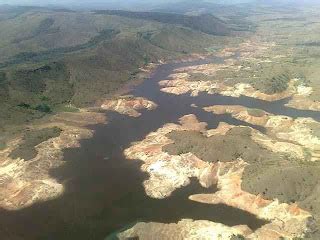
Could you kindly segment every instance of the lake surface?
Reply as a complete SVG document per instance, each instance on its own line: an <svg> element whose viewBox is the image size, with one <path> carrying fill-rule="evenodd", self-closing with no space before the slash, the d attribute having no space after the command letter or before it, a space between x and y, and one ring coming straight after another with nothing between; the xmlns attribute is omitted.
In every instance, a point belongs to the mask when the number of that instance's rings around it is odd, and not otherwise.
<svg viewBox="0 0 320 240"><path fill-rule="evenodd" d="M161 200L149 198L145 193L142 183L149 177L139 169L143 163L138 160L127 160L123 155L123 150L130 146L132 142L143 140L147 134L158 129L167 123L178 123L178 119L187 114L195 114L199 120L208 123L208 128L216 128L221 121L231 124L250 126L262 131L265 129L232 118L230 115L216 115L203 111L201 107L216 105L242 105L246 107L259 108L274 114L286 115L294 118L301 117L311 117L320 120L320 113L292 109L284 106L288 99L271 103L246 97L235 98L218 95L210 95L203 93L196 97L192 97L188 94L177 96L161 92L158 82L167 78L178 67L214 62L223 62L221 58L210 59L185 63L174 63L161 65L154 72L150 78L133 90L130 94L139 97L144 97L156 103L159 107L152 111L141 111L142 115L137 118L130 117L111 112L107 112L109 123L105 125L96 125L91 127L96 131L92 139L81 140L81 148L64 150L65 165L58 169L52 170L51 175L65 184L65 193L57 199L36 204L28 208L16 211L10 211L0 210L0 236L8 236L8 239L44 239L48 240L65 239L103 239L110 234L137 221L171 223L176 222L183 218L216 221L230 226L246 224L254 231L266 223L247 212L221 204L217 205L210 205L198 203L188 200L189 195L201 193L211 193L216 191L215 187L208 189L202 188L196 179L192 179L191 184L174 192L171 197ZM198 108L191 107L191 104L196 104Z"/></svg>

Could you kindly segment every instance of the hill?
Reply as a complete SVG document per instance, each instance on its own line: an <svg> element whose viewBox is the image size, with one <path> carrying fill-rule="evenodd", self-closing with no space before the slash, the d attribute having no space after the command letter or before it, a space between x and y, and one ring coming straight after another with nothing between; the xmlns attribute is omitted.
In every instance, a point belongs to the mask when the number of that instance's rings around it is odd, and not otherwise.
<svg viewBox="0 0 320 240"><path fill-rule="evenodd" d="M157 12L133 12L118 10L107 10L103 11L95 11L99 14L103 14L114 15L131 18L149 20L169 24L179 24L186 27L209 34L216 35L222 35L222 36L230 34L230 31L225 23L221 20L214 16L210 14L205 14L193 16L184 15L180 14L169 13Z"/></svg>
<svg viewBox="0 0 320 240"><path fill-rule="evenodd" d="M223 22L211 15L192 17L179 14L145 13L136 13L112 11L96 12L80 12L43 8L21 7L2 7L0 11L1 20L0 29L0 90L0 129L4 129L8 125L21 124L31 120L57 111L71 105L77 107L89 106L102 97L107 97L130 80L141 78L139 68L149 63L184 56L193 52L205 52L208 47L218 48L226 39L218 35L228 34L229 30Z"/></svg>

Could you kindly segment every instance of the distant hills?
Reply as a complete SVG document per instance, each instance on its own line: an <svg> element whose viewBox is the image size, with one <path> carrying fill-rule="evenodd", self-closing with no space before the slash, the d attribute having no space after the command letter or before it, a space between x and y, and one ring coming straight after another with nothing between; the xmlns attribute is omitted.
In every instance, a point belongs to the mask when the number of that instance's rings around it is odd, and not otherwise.
<svg viewBox="0 0 320 240"><path fill-rule="evenodd" d="M214 5L226 6L244 4L251 4L255 5L259 4L276 6L287 5L296 5L296 6L309 4L316 5L320 4L319 0L196 0L150 0L91 0L93 1L85 0L45 0L47 1L39 0L0 0L0 4L21 5L35 6L63 8L77 9L104 10L109 9L118 10L141 11L150 11L156 9L169 9L171 4L173 7L178 4L183 7L185 5L189 6L194 5L210 6L210 9Z"/></svg>
<svg viewBox="0 0 320 240"><path fill-rule="evenodd" d="M186 27L209 34L218 35L224 36L230 34L230 31L225 23L221 20L214 16L210 14L205 14L194 16L190 16L179 14L170 13L152 12L133 12L117 10L107 10L103 11L96 11L96 13L101 14L114 15L131 18L138 19L150 20L168 24L179 24Z"/></svg>
<svg viewBox="0 0 320 240"><path fill-rule="evenodd" d="M308 5L319 5L320 3L320 1L318 0L257 0L254 2L261 4L271 5L275 6L288 5L294 5L299 6L299 5L303 6Z"/></svg>
<svg viewBox="0 0 320 240"><path fill-rule="evenodd" d="M43 7L6 7L0 7L0 129L4 129L7 124L20 124L63 109L71 104L77 107L89 106L99 99L110 95L128 81L141 78L139 68L150 63L184 56L196 52L205 52L208 47L216 49L220 47L224 36L232 33L227 23L210 14L206 14L198 16L189 16L181 14L167 13L116 11L101 11L97 12L83 11L73 11L56 8L52 9Z"/></svg>

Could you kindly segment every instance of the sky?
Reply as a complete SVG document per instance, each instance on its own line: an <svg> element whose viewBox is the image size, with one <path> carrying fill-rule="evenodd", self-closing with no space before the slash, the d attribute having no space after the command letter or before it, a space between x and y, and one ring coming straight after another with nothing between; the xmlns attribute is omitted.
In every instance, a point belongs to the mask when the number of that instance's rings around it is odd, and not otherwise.
<svg viewBox="0 0 320 240"><path fill-rule="evenodd" d="M0 4L17 4L38 5L45 5L49 4L66 5L77 5L88 4L86 5L95 4L110 4L114 5L119 4L121 5L126 4L131 5L138 4L159 5L165 3L176 2L183 1L181 0L0 0ZM218 2L220 3L225 1L217 0L204 0L213 3ZM251 0L232 0L230 1L239 2L246 2ZM198 0L193 0L196 1L200 1Z"/></svg>
<svg viewBox="0 0 320 240"><path fill-rule="evenodd" d="M23 5L41 5L39 6L54 5L69 7L73 6L76 7L92 7L92 8L100 6L114 8L126 8L130 9L132 7L138 8L141 7L154 7L161 6L162 4L178 2L184 1L182 0L0 0L0 4ZM240 3L258 1L265 3L272 3L272 4L281 2L282 3L297 3L301 4L312 3L319 3L320 0L202 0L206 2L217 3ZM184 0L186 1L194 1L192 0ZM196 1L201 1L201 0L193 0Z"/></svg>
<svg viewBox="0 0 320 240"><path fill-rule="evenodd" d="M169 0L0 0L0 4L25 4L31 5L33 4L38 5L55 4L62 5L79 4L77 5L84 4L121 4L125 3L129 4L142 3L162 3L173 2Z"/></svg>
<svg viewBox="0 0 320 240"><path fill-rule="evenodd" d="M181 0L0 0L0 4L21 5L45 6L50 5L55 5L65 7L92 7L92 8L100 6L108 7L113 8L129 8L133 6L137 7L150 6L156 6L167 3L176 1L177 2Z"/></svg>

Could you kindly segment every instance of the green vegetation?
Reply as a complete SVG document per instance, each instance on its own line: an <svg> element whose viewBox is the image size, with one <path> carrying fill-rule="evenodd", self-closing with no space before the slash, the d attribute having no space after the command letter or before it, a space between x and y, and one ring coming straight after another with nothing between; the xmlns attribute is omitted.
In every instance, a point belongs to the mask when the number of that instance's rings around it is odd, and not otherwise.
<svg viewBox="0 0 320 240"><path fill-rule="evenodd" d="M254 88L268 94L280 93L284 91L288 88L288 84L291 79L298 77L304 77L294 66L291 61L271 62L265 62L257 63L257 59L248 59L240 62L237 66L241 67L241 71L231 71L228 69L221 70L217 72L217 79L225 79L225 82L229 85L233 85L240 82L243 83L247 83L251 84Z"/></svg>
<svg viewBox="0 0 320 240"><path fill-rule="evenodd" d="M47 18L41 21L40 22L37 28L35 28L33 32L30 36L22 38L17 38L12 41L13 43L17 43L17 44L23 41L32 39L32 38L36 37L42 33L49 33L51 32L47 30L53 25L55 20L51 18Z"/></svg>
<svg viewBox="0 0 320 240"><path fill-rule="evenodd" d="M315 122L316 123L310 123L309 122L308 127L310 127L312 131L312 134L316 137L320 139L320 124Z"/></svg>
<svg viewBox="0 0 320 240"><path fill-rule="evenodd" d="M0 84L3 84L6 80L6 73L4 72L0 72Z"/></svg>
<svg viewBox="0 0 320 240"><path fill-rule="evenodd" d="M35 107L35 110L45 113L51 113L52 111L50 107L50 105L49 107L46 103L42 103L40 104Z"/></svg>
<svg viewBox="0 0 320 240"><path fill-rule="evenodd" d="M0 151L5 149L6 147L6 143L5 142L0 140Z"/></svg>
<svg viewBox="0 0 320 240"><path fill-rule="evenodd" d="M235 235L231 235L233 236L229 239L232 240L245 240L245 237L242 235L239 234Z"/></svg>
<svg viewBox="0 0 320 240"><path fill-rule="evenodd" d="M304 148L303 147L304 159L307 160L311 160L312 156L312 153L310 149Z"/></svg>
<svg viewBox="0 0 320 240"><path fill-rule="evenodd" d="M96 46L101 42L111 39L115 36L120 33L118 30L110 29L105 29L99 33L99 35L93 38L89 41L88 42L83 44L77 45L71 47L67 47L57 48L49 50L37 52L22 52L14 56L9 60L6 62L0 64L0 68L1 68L12 65L17 64L28 62L37 62L46 61L52 58L62 57L65 54L86 49L95 47Z"/></svg>
<svg viewBox="0 0 320 240"><path fill-rule="evenodd" d="M30 119L40 117L44 113L51 113L53 106L69 101L73 94L72 84L68 82L69 74L64 63L60 62L54 62L37 68L21 69L8 71L8 76L6 82L2 85L7 91L0 93L1 105L0 114L2 118L0 123L4 123L6 119L12 121L11 123L19 122L19 116L25 119Z"/></svg>
<svg viewBox="0 0 320 240"><path fill-rule="evenodd" d="M21 103L21 104L16 105L21 108L27 109L31 109L41 112L46 113L50 113L52 112L50 106L49 107L46 103L42 103L34 107L31 107L31 105L25 103Z"/></svg>
<svg viewBox="0 0 320 240"><path fill-rule="evenodd" d="M290 78L288 74L282 73L283 74L271 77L271 79L268 79L265 81L264 92L271 94L280 93L284 91L288 88L288 85Z"/></svg>
<svg viewBox="0 0 320 240"><path fill-rule="evenodd" d="M320 41L318 42L313 41L315 42L311 42L296 44L299 46L316 47L320 47Z"/></svg>
<svg viewBox="0 0 320 240"><path fill-rule="evenodd" d="M25 68L10 70L7 73L6 79L2 84L2 91L0 91L0 126L4 126L8 124L19 124L37 118L41 117L45 114L51 113L53 108L58 105L68 102L73 95L73 87L69 80L70 76L65 64L62 62L54 62L35 68Z"/></svg>
<svg viewBox="0 0 320 240"><path fill-rule="evenodd" d="M17 14L9 18L3 18L0 25L0 58L0 128L10 125L22 124L58 111L75 111L79 107L86 107L103 97L107 97L120 88L128 81L142 78L144 74L139 74L139 68L149 63L167 59L172 59L183 56L187 53L204 52L210 47L219 48L228 41L238 41L233 38L214 36L214 28L219 27L219 31L225 31L226 24L212 16L191 17L178 14L165 14L151 13L146 17L134 17L128 18L111 12L105 12L101 13L57 11L47 9L21 8L10 8L10 13L17 11ZM70 104L76 108L62 107ZM131 13L126 12L119 14L126 15ZM203 33L210 31L211 35Z"/></svg>
<svg viewBox="0 0 320 240"><path fill-rule="evenodd" d="M209 76L205 74L201 73L191 73L188 79L190 81L210 81L215 80L215 78L211 76Z"/></svg>
<svg viewBox="0 0 320 240"><path fill-rule="evenodd" d="M165 146L164 150L170 154L175 155L191 152L204 161L212 162L225 161L227 162L234 161L240 157L250 164L244 170L242 181L242 189L256 195L261 194L267 199L278 199L282 202L291 203L298 202L301 207L309 211L313 214L318 214L320 205L318 197L319 193L317 186L320 180L319 172L320 168L320 163L301 162L283 154L275 153L266 149L253 141L251 137L249 128L237 127L228 131L226 135L220 136L205 137L200 132L186 131L178 131L172 132L167 135L175 143Z"/></svg>
<svg viewBox="0 0 320 240"><path fill-rule="evenodd" d="M162 23L169 24L179 24L186 27L209 34L218 35L229 35L230 31L225 23L221 20L214 16L210 14L206 14L195 16L191 16L179 14L170 13L152 12L134 12L115 10L102 10L100 11L96 11L97 14L101 14L114 15L131 18L138 19L150 20L155 21Z"/></svg>
<svg viewBox="0 0 320 240"><path fill-rule="evenodd" d="M52 128L49 128L27 132L23 138L23 142L16 149L11 152L9 156L14 159L19 158L21 158L27 161L33 159L37 154L35 147L41 143L48 140L59 136L62 130L56 127Z"/></svg>
<svg viewBox="0 0 320 240"><path fill-rule="evenodd" d="M222 162L235 161L240 157L251 163L255 163L261 158L270 160L271 161L280 157L263 148L251 139L251 131L249 128L239 127L231 129L225 136L214 136L207 138L198 132L186 131L181 131L173 132L167 135L171 139L176 143L165 146L164 150L173 155L178 155L192 152L201 159L210 162Z"/></svg>
<svg viewBox="0 0 320 240"><path fill-rule="evenodd" d="M248 114L255 117L261 117L265 115L264 111L259 109L254 109L250 108L248 109L247 110Z"/></svg>
<svg viewBox="0 0 320 240"><path fill-rule="evenodd" d="M320 26L319 19L319 14L314 14L320 10L317 8L313 9L306 7L300 10L302 11L288 10L286 14L280 11L275 14L269 14L267 13L259 15L251 16L246 20L254 20L259 27L258 31L265 33L263 39L269 42L274 42L276 46L267 51L261 60L269 60L276 69L282 65L284 72L289 72L289 76L299 78L302 85L310 86L314 90L309 98L315 101L320 101L320 92L319 76L320 72L319 67L320 48L319 47L320 39L319 34L315 33ZM270 78L281 75L281 74L278 70L277 74L270 76ZM285 81L279 81L284 86Z"/></svg>

